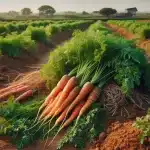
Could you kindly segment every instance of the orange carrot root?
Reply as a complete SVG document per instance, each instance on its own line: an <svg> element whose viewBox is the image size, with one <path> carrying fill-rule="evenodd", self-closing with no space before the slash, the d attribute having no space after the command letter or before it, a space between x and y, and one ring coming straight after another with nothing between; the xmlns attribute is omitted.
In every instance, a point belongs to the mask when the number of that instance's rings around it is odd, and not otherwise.
<svg viewBox="0 0 150 150"><path fill-rule="evenodd" d="M15 101L19 101L19 102L26 99L31 96L33 96L33 92L35 92L33 90L29 90L27 91L22 94L17 98L16 97Z"/></svg>
<svg viewBox="0 0 150 150"><path fill-rule="evenodd" d="M51 115L55 115L54 114L58 109L68 96L70 92L71 90L72 92L72 89L76 86L77 82L77 78L76 77L72 77L68 82L64 88L61 95L57 101L56 105L54 107L51 112Z"/></svg>
<svg viewBox="0 0 150 150"><path fill-rule="evenodd" d="M94 87L92 83L90 82L86 82L88 83L85 83L79 94L76 98L71 104L67 113L68 114L79 102L80 104L80 101L84 100L89 94L93 89Z"/></svg>
<svg viewBox="0 0 150 150"><path fill-rule="evenodd" d="M73 121L78 115L85 102L83 101L81 101L73 111L71 115L60 128L57 133L54 137L50 143L50 144L47 145L50 146L53 141L61 130L71 124Z"/></svg>
<svg viewBox="0 0 150 150"><path fill-rule="evenodd" d="M12 90L1 95L0 96L0 101L7 99L8 97L9 96L13 94L21 93L22 92L26 92L24 91L29 90L29 87L27 86L22 86L24 87L20 87Z"/></svg>
<svg viewBox="0 0 150 150"><path fill-rule="evenodd" d="M76 98L80 91L80 89L77 85L69 94L67 98L58 109L55 113L54 116L56 116L64 110L72 101Z"/></svg>

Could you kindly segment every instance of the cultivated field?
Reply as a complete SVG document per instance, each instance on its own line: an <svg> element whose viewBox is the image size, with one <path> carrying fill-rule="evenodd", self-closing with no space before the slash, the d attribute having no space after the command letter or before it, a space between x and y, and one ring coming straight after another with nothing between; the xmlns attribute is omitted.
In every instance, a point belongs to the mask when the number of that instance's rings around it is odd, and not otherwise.
<svg viewBox="0 0 150 150"><path fill-rule="evenodd" d="M96 21L90 20L70 20L56 21L44 20L42 21L24 21L0 22L0 149L11 150L19 149L30 150L39 150L43 149L52 150L60 149L69 150L83 149L88 150L150 150L150 47L150 22L146 20L141 21L123 20Z"/></svg>

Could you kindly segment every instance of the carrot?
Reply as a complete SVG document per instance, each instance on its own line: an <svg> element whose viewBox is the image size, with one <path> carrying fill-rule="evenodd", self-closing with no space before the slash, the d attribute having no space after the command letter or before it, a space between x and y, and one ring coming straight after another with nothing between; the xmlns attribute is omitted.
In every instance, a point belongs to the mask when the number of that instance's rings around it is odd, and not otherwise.
<svg viewBox="0 0 150 150"><path fill-rule="evenodd" d="M57 85L48 96L45 100L44 102L39 109L36 117L34 122L32 123L35 123L39 116L41 110L50 102L52 98L57 96L60 91L65 87L70 78L68 75L64 75L58 83Z"/></svg>
<svg viewBox="0 0 150 150"><path fill-rule="evenodd" d="M61 114L56 121L54 126L57 126L62 120L63 122L63 118L64 119L69 108L69 105Z"/></svg>
<svg viewBox="0 0 150 150"><path fill-rule="evenodd" d="M68 82L63 90L61 95L59 99L58 100L58 101L52 110L49 116L54 115L54 114L61 105L64 100L65 102L65 100L68 96L70 92L71 90L72 92L72 90L77 84L77 78L75 77L71 77L71 78Z"/></svg>
<svg viewBox="0 0 150 150"><path fill-rule="evenodd" d="M53 106L53 104L55 104L57 100L58 96L56 98L53 98L54 99L52 103L51 102L49 102L49 105L46 106L46 108L44 110L41 115L39 116L39 119L37 115L37 117L36 120L37 120L37 122L35 120L33 126L31 125L32 127L29 129L28 130L29 130L35 127L36 125L38 125L40 122L43 121L39 128L37 131L40 129L40 127L42 127L44 125L45 122L43 117L45 116L48 115L49 112L51 111L51 107ZM59 95L60 93L58 95ZM38 120L37 119L38 119ZM36 122L36 123L35 122Z"/></svg>
<svg viewBox="0 0 150 150"><path fill-rule="evenodd" d="M20 87L16 89L14 89L10 91L3 93L5 94L0 95L0 100L2 100L13 94L14 94L18 93L23 92L29 89L29 87L27 86L22 86L24 87Z"/></svg>
<svg viewBox="0 0 150 150"><path fill-rule="evenodd" d="M67 98L60 107L61 108L57 108L59 109L55 112L54 116L56 116L64 110L72 101L76 98L80 91L80 89L77 85L69 94Z"/></svg>
<svg viewBox="0 0 150 150"><path fill-rule="evenodd" d="M64 119L69 108L69 106L61 114L55 122L54 126L44 135L44 138L46 135L49 134L56 126L58 126L60 122L62 122L63 123L65 120ZM62 121L64 121L62 122ZM47 143L47 142L46 143Z"/></svg>
<svg viewBox="0 0 150 150"><path fill-rule="evenodd" d="M51 92L46 99L44 103L44 105L48 105L47 104L51 99L52 97L56 97L61 90L63 90L63 89L66 85L70 79L71 78L67 75L64 75L58 83L57 85Z"/></svg>
<svg viewBox="0 0 150 150"><path fill-rule="evenodd" d="M77 117L80 111L84 105L85 102L83 101L81 101L74 110L71 115L65 122L61 128L62 130L65 126L66 127L71 124L73 120Z"/></svg>
<svg viewBox="0 0 150 150"><path fill-rule="evenodd" d="M77 123L79 119L89 108L92 104L93 103L97 100L99 96L101 91L99 87L95 87L90 94L87 99L87 100L84 105L80 111L80 112L77 119L75 126L76 126Z"/></svg>
<svg viewBox="0 0 150 150"><path fill-rule="evenodd" d="M61 92L57 95L58 96L52 99L55 99L51 101L53 102L49 102L49 103L46 107L42 113L39 118L39 120L43 117L47 115L51 112L52 108L52 106L53 108L56 103L62 92Z"/></svg>
<svg viewBox="0 0 150 150"><path fill-rule="evenodd" d="M18 84L16 85L9 86L0 90L0 95L2 93L3 95L3 93L8 91L12 89L13 88L17 88L23 86L23 85Z"/></svg>
<svg viewBox="0 0 150 150"><path fill-rule="evenodd" d="M17 98L16 99L15 101L20 101L24 100L29 97L33 95L34 91L33 90L29 90L27 91L22 94Z"/></svg>
<svg viewBox="0 0 150 150"><path fill-rule="evenodd" d="M86 82L81 90L79 94L71 104L67 113L68 114L79 102L80 104L80 101L84 100L87 96L93 89L94 87L92 83L90 82Z"/></svg>
<svg viewBox="0 0 150 150"><path fill-rule="evenodd" d="M61 130L71 124L73 120L77 117L85 102L83 101L81 101L73 111L69 118L65 121L65 122L59 129L57 133L52 140L48 146L50 146L50 145L58 134Z"/></svg>

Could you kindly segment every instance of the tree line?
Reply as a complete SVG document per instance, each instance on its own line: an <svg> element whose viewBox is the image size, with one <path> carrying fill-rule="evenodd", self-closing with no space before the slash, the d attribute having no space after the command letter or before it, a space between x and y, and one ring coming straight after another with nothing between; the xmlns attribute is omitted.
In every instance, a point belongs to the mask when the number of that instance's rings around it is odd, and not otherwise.
<svg viewBox="0 0 150 150"><path fill-rule="evenodd" d="M57 11L51 6L47 5L43 5L38 8L39 14L39 15L50 16L48 15L52 15ZM31 15L32 14L32 10L29 8L24 8L21 10L21 14L24 15Z"/></svg>
<svg viewBox="0 0 150 150"><path fill-rule="evenodd" d="M56 10L51 6L47 5L43 5L39 7L38 10L40 16L52 16L55 12L56 14ZM102 9L98 11L94 11L91 13L101 14L101 15L109 17L111 15L113 15L117 13L117 10L112 8L102 8ZM23 15L28 16L33 14L32 10L29 8L23 8L21 11L21 15ZM14 11L10 11L9 14L11 14L9 15L14 14L14 15L18 13ZM82 12L83 15L86 15L91 14L85 11Z"/></svg>

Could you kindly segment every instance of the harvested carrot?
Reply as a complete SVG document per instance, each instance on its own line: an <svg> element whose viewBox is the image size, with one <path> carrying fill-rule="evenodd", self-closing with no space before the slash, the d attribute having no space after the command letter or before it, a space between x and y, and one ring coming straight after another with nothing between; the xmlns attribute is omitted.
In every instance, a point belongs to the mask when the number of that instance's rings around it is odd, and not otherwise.
<svg viewBox="0 0 150 150"><path fill-rule="evenodd" d="M79 94L71 104L70 106L67 115L79 102L80 104L80 101L84 100L93 89L94 87L92 83L90 82L86 82L81 90Z"/></svg>
<svg viewBox="0 0 150 150"><path fill-rule="evenodd" d="M22 94L17 98L16 99L15 101L20 101L24 100L29 97L32 96L33 96L34 91L33 90L29 90L27 91Z"/></svg>
<svg viewBox="0 0 150 150"><path fill-rule="evenodd" d="M76 98L80 91L80 89L77 85L69 94L67 98L60 107L61 108L57 108L59 109L55 112L54 116L56 116L64 110L72 101Z"/></svg>
<svg viewBox="0 0 150 150"><path fill-rule="evenodd" d="M76 122L79 120L79 119L90 107L98 98L100 96L100 92L101 92L100 88L96 87L95 87L90 94L87 99L87 100L82 108L83 109L81 109Z"/></svg>
<svg viewBox="0 0 150 150"><path fill-rule="evenodd" d="M73 111L69 118L65 121L65 122L59 129L56 134L53 138L48 146L50 146L53 141L60 131L64 128L71 124L73 121L78 115L85 102L83 101L81 101ZM55 125L56 127L58 123L62 121L63 119L64 121L63 117L64 119L65 113L67 113L68 111L67 109L66 112L64 110L64 114L63 114L62 118L60 118L61 121L57 121L57 123L55 123L55 124L50 131L53 129L54 129Z"/></svg>
<svg viewBox="0 0 150 150"><path fill-rule="evenodd" d="M69 108L69 105L61 114L56 121L54 126L56 126L61 122L63 121Z"/></svg>
<svg viewBox="0 0 150 150"><path fill-rule="evenodd" d="M70 78L68 75L64 75L58 83L57 85L51 92L45 100L43 104L41 105L39 109L36 117L34 123L35 123L38 118L41 111L52 99L52 98L57 96L59 92L63 90L63 89L66 85Z"/></svg>
<svg viewBox="0 0 150 150"><path fill-rule="evenodd" d="M9 96L13 94L14 94L26 91L27 90L29 90L29 87L27 86L22 86L24 87L20 87L12 90L4 93L5 94L0 95L0 100L4 100L5 99Z"/></svg>
<svg viewBox="0 0 150 150"><path fill-rule="evenodd" d="M61 128L62 130L65 126L66 127L71 124L73 120L77 117L80 111L84 105L86 103L83 101L81 101L76 107L73 111L69 118L68 118L62 126Z"/></svg>
<svg viewBox="0 0 150 150"><path fill-rule="evenodd" d="M46 107L42 113L39 118L40 119L44 117L46 117L46 115L47 115L51 112L52 108L52 106L53 108L56 103L62 92L61 92L57 95L58 96L52 99L55 99L51 101L53 102L49 102L49 103Z"/></svg>
<svg viewBox="0 0 150 150"><path fill-rule="evenodd" d="M63 89L66 85L70 79L71 78L67 75L64 75L58 83L57 85L51 92L46 99L44 103L46 106L47 104L51 99L52 97L56 97L61 90L63 90Z"/></svg>
<svg viewBox="0 0 150 150"><path fill-rule="evenodd" d="M18 84L17 85L13 85L0 90L0 94L5 94L3 93L9 91L13 88L17 88L22 86L24 85Z"/></svg>
<svg viewBox="0 0 150 150"><path fill-rule="evenodd" d="M75 77L71 77L71 78L68 82L63 90L61 95L56 104L52 110L50 114L50 116L54 115L54 114L61 105L64 100L65 102L65 100L68 96L70 92L71 90L72 92L72 90L77 84L77 78Z"/></svg>

